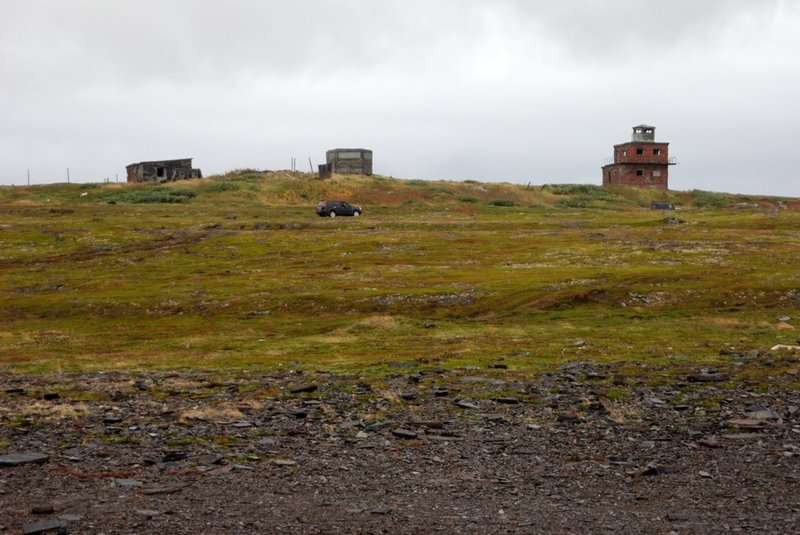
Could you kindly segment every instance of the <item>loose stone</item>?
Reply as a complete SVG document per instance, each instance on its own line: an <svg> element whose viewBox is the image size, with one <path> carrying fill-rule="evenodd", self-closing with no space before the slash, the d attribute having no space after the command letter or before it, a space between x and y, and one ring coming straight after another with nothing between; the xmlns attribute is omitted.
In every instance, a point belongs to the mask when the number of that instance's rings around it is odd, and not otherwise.
<svg viewBox="0 0 800 535"><path fill-rule="evenodd" d="M31 509L31 513L35 515L53 514L55 510L53 504L40 504L34 505Z"/></svg>
<svg viewBox="0 0 800 535"><path fill-rule="evenodd" d="M249 428L254 426L251 422L243 421L239 421L232 424L232 427L237 428Z"/></svg>
<svg viewBox="0 0 800 535"><path fill-rule="evenodd" d="M687 380L691 382L699 382L703 383L714 382L723 382L729 380L730 376L726 373L703 373L699 374L694 374L687 376Z"/></svg>
<svg viewBox="0 0 800 535"><path fill-rule="evenodd" d="M34 535L46 533L67 534L68 525L64 520L46 520L25 524L23 527L23 535Z"/></svg>
<svg viewBox="0 0 800 535"><path fill-rule="evenodd" d="M390 507L386 506L381 506L372 510L371 513L375 515L385 515L389 514L393 511Z"/></svg>
<svg viewBox="0 0 800 535"><path fill-rule="evenodd" d="M148 519L152 518L161 514L161 512L156 510L143 509L139 509L135 512L140 515L148 518Z"/></svg>
<svg viewBox="0 0 800 535"><path fill-rule="evenodd" d="M31 463L43 463L49 461L49 455L41 453L21 453L4 455L0 456L0 467L11 467Z"/></svg>
<svg viewBox="0 0 800 535"><path fill-rule="evenodd" d="M755 440L761 437L761 435L754 433L732 433L728 434L722 435L722 438L732 441L748 441Z"/></svg>
<svg viewBox="0 0 800 535"><path fill-rule="evenodd" d="M162 462L174 462L184 460L187 458L187 454L184 452L179 452L166 452L162 459Z"/></svg>
<svg viewBox="0 0 800 535"><path fill-rule="evenodd" d="M579 419L578 415L572 411L562 413L558 414L557 419L558 422L568 423L577 422Z"/></svg>
<svg viewBox="0 0 800 535"><path fill-rule="evenodd" d="M719 441L714 438L705 438L698 441L699 445L709 448L722 448L723 446Z"/></svg>
<svg viewBox="0 0 800 535"><path fill-rule="evenodd" d="M287 411L287 415L293 416L298 419L303 419L307 417L310 412L311 412L309 408L298 408Z"/></svg>
<svg viewBox="0 0 800 535"><path fill-rule="evenodd" d="M755 410L747 411L746 415L748 419L759 420L779 420L780 416L777 412L771 409L759 409Z"/></svg>
<svg viewBox="0 0 800 535"><path fill-rule="evenodd" d="M403 428L400 428L392 430L392 434L396 437L403 439L415 439L418 435L414 432Z"/></svg>
<svg viewBox="0 0 800 535"><path fill-rule="evenodd" d="M318 386L315 384L300 384L296 385L290 385L288 389L290 393L294 394L303 393L310 393L318 390Z"/></svg>
<svg viewBox="0 0 800 535"><path fill-rule="evenodd" d="M114 483L118 486L125 487L141 487L144 485L142 481L137 480L128 478L123 478L119 479L114 479Z"/></svg>
<svg viewBox="0 0 800 535"><path fill-rule="evenodd" d="M766 426L766 422L762 420L748 419L731 419L726 422L728 426L734 427L739 429L754 430L758 430L762 429Z"/></svg>

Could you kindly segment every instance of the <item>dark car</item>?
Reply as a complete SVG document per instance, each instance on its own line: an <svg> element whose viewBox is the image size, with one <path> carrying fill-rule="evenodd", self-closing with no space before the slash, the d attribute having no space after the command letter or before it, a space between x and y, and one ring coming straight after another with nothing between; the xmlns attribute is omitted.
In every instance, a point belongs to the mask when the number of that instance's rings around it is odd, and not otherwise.
<svg viewBox="0 0 800 535"><path fill-rule="evenodd" d="M319 202L316 210L318 215L322 217L350 216L354 216L358 217L364 210L359 206L354 206L344 201L338 200L325 200Z"/></svg>

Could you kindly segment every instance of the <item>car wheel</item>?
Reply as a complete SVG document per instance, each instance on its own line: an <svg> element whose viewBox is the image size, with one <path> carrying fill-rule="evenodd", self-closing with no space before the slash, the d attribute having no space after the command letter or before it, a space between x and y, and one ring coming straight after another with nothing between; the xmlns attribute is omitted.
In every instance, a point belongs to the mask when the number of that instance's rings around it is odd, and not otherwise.
<svg viewBox="0 0 800 535"><path fill-rule="evenodd" d="M336 213L335 211L331 211L329 214L329 217L333 218L336 217Z"/></svg>
<svg viewBox="0 0 800 535"><path fill-rule="evenodd" d="M355 212L354 210L353 216L356 217L360 216L360 213L357 209Z"/></svg>

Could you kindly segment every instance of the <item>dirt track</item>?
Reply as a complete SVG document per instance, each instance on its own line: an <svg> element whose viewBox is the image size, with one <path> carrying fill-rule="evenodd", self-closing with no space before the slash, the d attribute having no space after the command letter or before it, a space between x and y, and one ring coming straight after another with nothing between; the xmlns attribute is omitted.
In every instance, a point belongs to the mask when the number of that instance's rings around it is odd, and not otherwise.
<svg viewBox="0 0 800 535"><path fill-rule="evenodd" d="M657 388L627 379L611 368L576 363L535 380L518 381L501 370L399 372L383 382L328 375L245 374L221 379L206 373L94 374L36 377L0 376L0 408L3 422L0 455L28 452L46 453L47 461L0 468L0 533L34 533L37 526L76 533L644 533L800 533L800 394L773 385L763 394L716 370L703 370Z"/></svg>

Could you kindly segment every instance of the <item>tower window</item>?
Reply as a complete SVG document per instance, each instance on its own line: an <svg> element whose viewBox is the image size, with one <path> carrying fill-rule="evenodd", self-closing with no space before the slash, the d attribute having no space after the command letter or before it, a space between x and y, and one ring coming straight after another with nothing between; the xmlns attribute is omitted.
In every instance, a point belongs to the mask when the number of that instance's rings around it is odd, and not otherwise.
<svg viewBox="0 0 800 535"><path fill-rule="evenodd" d="M652 173L653 178L657 178L661 177L661 171L659 170L654 170Z"/></svg>
<svg viewBox="0 0 800 535"><path fill-rule="evenodd" d="M661 149L659 148L654 148L653 150L653 154L656 155L661 155Z"/></svg>
<svg viewBox="0 0 800 535"><path fill-rule="evenodd" d="M636 171L636 176L644 176L644 170L638 169Z"/></svg>
<svg viewBox="0 0 800 535"><path fill-rule="evenodd" d="M623 157L626 157L627 155L627 151L625 148L622 152Z"/></svg>
<svg viewBox="0 0 800 535"><path fill-rule="evenodd" d="M644 153L644 149L640 147L636 149L636 154L639 155L643 155Z"/></svg>

